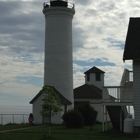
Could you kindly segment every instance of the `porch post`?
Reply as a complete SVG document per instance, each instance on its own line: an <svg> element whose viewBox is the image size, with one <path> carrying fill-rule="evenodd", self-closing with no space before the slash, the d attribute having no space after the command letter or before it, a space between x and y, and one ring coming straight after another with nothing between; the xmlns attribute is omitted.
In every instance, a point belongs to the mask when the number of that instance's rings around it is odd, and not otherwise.
<svg viewBox="0 0 140 140"><path fill-rule="evenodd" d="M128 107L128 112L130 115L130 104Z"/></svg>
<svg viewBox="0 0 140 140"><path fill-rule="evenodd" d="M103 112L102 117L102 130L104 133L104 105L101 107L103 108L102 111Z"/></svg>
<svg viewBox="0 0 140 140"><path fill-rule="evenodd" d="M105 105L105 109L106 121L106 132L107 130L107 109Z"/></svg>
<svg viewBox="0 0 140 140"><path fill-rule="evenodd" d="M3 125L3 115L1 113L1 125Z"/></svg>
<svg viewBox="0 0 140 140"><path fill-rule="evenodd" d="M120 131L122 131L122 110L120 108Z"/></svg>

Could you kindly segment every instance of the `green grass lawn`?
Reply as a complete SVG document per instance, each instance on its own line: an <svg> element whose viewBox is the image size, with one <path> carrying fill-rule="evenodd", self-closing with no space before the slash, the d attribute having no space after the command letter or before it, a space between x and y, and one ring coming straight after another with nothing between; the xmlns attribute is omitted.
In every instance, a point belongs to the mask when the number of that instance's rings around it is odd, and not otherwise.
<svg viewBox="0 0 140 140"><path fill-rule="evenodd" d="M43 134L46 133L47 140L134 140L134 136L132 135L125 134L119 131L115 130L112 129L110 125L109 128L110 129L106 132L102 132L102 125L98 124L97 124L93 126L93 130L91 132L90 127L84 127L80 129L69 129L64 126L52 126L51 129L51 134L49 137L48 130L48 126L36 127L24 130L20 130L12 132L2 133L0 133L0 140L43 140L44 138ZM6 130L6 127L5 129L3 128L8 126L0 126L3 130ZM24 127L29 127L29 125L25 125ZM13 127L15 130L14 126L10 126ZM10 128L9 126L8 130ZM17 126L16 127L17 129Z"/></svg>
<svg viewBox="0 0 140 140"><path fill-rule="evenodd" d="M16 129L21 128L32 127L28 124L8 124L6 125L0 125L0 131L8 130L12 129Z"/></svg>

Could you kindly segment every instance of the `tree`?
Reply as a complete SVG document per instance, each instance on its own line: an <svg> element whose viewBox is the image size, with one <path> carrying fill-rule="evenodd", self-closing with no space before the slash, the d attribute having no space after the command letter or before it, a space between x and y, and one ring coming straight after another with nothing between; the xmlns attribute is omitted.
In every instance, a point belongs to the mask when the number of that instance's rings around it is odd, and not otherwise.
<svg viewBox="0 0 140 140"><path fill-rule="evenodd" d="M44 117L49 119L49 124L50 124L49 126L51 126L51 117L55 115L55 113L56 115L58 111L62 111L61 107L61 103L59 98L57 94L55 92L52 87L45 85L47 86L43 86L42 91L41 89L40 93L45 94L47 95L42 99L43 103L43 108L41 112L40 110L41 115ZM49 135L50 133L50 127L49 128Z"/></svg>
<svg viewBox="0 0 140 140"><path fill-rule="evenodd" d="M65 124L67 128L81 128L83 125L83 118L80 112L75 110L71 110L67 112L68 113L63 114L62 119L63 119Z"/></svg>
<svg viewBox="0 0 140 140"><path fill-rule="evenodd" d="M77 110L82 114L84 121L84 125L89 126L93 126L97 118L98 113L89 103L87 104L79 105L81 106L77 107L76 111Z"/></svg>

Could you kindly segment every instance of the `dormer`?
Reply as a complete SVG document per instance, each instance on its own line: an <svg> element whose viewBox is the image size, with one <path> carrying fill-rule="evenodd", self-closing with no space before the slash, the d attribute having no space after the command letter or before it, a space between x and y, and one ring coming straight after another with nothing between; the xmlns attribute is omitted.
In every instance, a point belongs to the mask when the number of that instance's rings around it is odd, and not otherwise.
<svg viewBox="0 0 140 140"><path fill-rule="evenodd" d="M102 88L104 85L104 74L105 72L101 70L94 66L95 67L93 67L85 72L84 71L85 77L85 84L93 85L98 87L98 88L102 89Z"/></svg>

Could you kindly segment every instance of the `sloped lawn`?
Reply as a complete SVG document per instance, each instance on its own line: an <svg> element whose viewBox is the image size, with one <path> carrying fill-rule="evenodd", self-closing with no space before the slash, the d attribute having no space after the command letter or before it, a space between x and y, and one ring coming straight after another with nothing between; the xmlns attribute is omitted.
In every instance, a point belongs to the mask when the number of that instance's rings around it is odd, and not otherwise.
<svg viewBox="0 0 140 140"><path fill-rule="evenodd" d="M12 123L5 125L0 125L0 131L8 130L22 128L31 127L33 127L28 124L10 124Z"/></svg>
<svg viewBox="0 0 140 140"><path fill-rule="evenodd" d="M130 134L125 134L119 131L111 129L111 126L109 126L109 131L107 132L102 132L102 125L98 124L94 125L92 130L90 130L90 127L85 127L78 129L69 129L64 126L52 126L51 129L51 134L49 137L48 130L48 126L45 126L23 130L13 131L15 132L0 133L0 140L37 140L43 140L44 138L44 132L46 135L46 140L135 140L134 135Z"/></svg>

